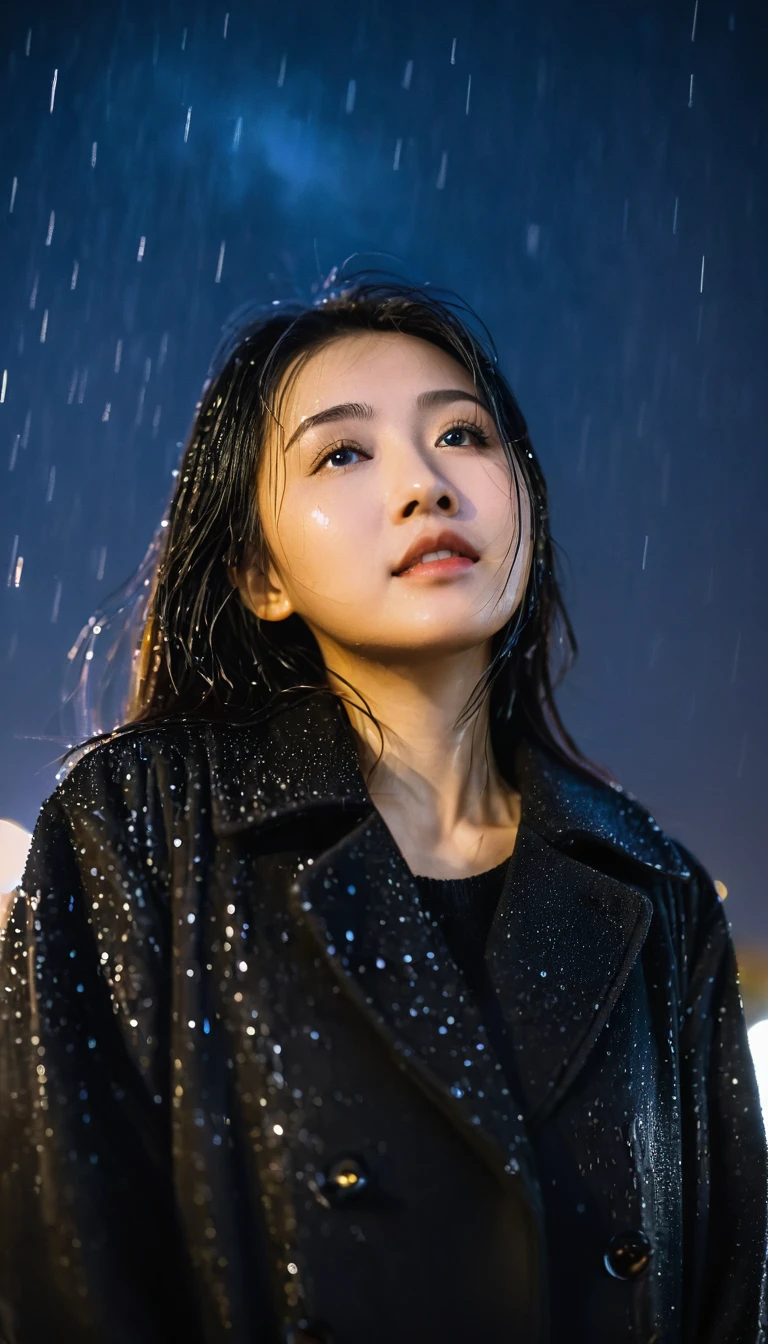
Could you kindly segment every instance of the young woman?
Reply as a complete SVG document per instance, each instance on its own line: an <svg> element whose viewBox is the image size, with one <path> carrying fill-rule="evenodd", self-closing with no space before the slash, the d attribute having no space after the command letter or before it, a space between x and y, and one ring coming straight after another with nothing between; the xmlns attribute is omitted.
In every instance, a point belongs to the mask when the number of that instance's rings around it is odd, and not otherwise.
<svg viewBox="0 0 768 1344"><path fill-rule="evenodd" d="M0 1339L6 1344L276 1344L284 1339L359 1344L562 1344L745 1344L761 1336L766 1233L766 1147L728 926L711 878L684 846L665 835L640 803L581 755L559 719L552 688L575 645L556 582L544 482L520 412L486 336L454 299L388 279L359 277L324 293L309 310L278 308L236 334L203 391L159 548L125 725L83 755L43 808L3 948Z"/></svg>

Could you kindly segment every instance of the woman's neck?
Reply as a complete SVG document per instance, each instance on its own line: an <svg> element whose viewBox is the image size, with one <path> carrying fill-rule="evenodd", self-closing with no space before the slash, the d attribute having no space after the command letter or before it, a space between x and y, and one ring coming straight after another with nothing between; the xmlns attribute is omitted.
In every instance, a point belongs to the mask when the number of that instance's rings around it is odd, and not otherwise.
<svg viewBox="0 0 768 1344"><path fill-rule="evenodd" d="M361 768L373 801L412 868L415 860L421 871L433 876L464 876L491 868L512 852L520 811L520 796L500 774L491 748L487 697L471 719L457 729L455 724L484 668L479 659L468 660L466 650L461 658L442 658L439 667L401 670L368 666L364 685L354 674L343 674L364 695L385 736L380 764L373 769L382 745L375 726L355 702L348 689L328 676L331 686L345 695L345 707L355 734Z"/></svg>

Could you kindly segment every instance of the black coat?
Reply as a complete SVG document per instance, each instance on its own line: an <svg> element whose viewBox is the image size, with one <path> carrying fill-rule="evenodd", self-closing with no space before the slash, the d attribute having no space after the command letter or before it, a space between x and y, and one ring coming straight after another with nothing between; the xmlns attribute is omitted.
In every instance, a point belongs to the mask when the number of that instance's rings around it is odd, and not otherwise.
<svg viewBox="0 0 768 1344"><path fill-rule="evenodd" d="M527 742L500 768L522 792L522 822L486 950L491 976L514 1043L522 1106L511 1099L480 1018L438 927L425 915L411 872L367 792L344 708L324 695L284 710L266 726L244 728L185 724L135 731L99 746L80 761L42 809L23 885L2 946L0 1341L10 1344L277 1344L305 1319L339 1344L747 1344L762 1338L762 1283L766 1252L766 1146L727 921L709 875L629 794L585 779Z"/></svg>

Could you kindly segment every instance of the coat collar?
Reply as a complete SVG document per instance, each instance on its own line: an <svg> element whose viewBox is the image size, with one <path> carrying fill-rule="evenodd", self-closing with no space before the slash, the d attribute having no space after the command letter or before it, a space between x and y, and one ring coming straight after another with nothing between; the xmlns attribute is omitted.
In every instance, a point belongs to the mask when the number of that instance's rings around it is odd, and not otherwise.
<svg viewBox="0 0 768 1344"><path fill-rule="evenodd" d="M251 726L210 725L206 729L208 755L211 763L214 830L221 835L232 834L247 827L270 828L311 812L335 808L359 818L375 809L363 777L347 713L333 694L325 693L291 703L264 723ZM504 775L511 771L522 793L522 822L556 846L575 849L580 842L594 842L669 877L688 877L689 871L676 846L634 796L620 788L590 780L529 740L518 744L513 763L498 762Z"/></svg>

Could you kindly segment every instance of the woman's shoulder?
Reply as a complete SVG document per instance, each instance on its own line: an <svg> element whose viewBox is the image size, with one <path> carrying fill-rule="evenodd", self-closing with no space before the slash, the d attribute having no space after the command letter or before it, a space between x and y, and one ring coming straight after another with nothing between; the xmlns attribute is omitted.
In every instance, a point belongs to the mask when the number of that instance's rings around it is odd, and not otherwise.
<svg viewBox="0 0 768 1344"><path fill-rule="evenodd" d="M658 923L667 929L682 958L688 956L690 946L714 928L720 937L725 917L718 889L704 862L674 833L659 823L648 805L614 777L605 780L541 751L529 749L522 759L528 793L527 810L536 827L587 865L640 890L649 899Z"/></svg>
<svg viewBox="0 0 768 1344"><path fill-rule="evenodd" d="M314 801L324 790L335 799L343 794L353 801L364 801L355 750L339 711L305 697L304 701L286 702L245 720L180 717L146 724L131 724L85 744L71 755L56 789L44 806L69 812L106 804L140 811L162 800L166 817L185 799L191 803L193 792L198 804L207 793L225 825L233 817L240 822L248 801L259 812L308 797Z"/></svg>
<svg viewBox="0 0 768 1344"><path fill-rule="evenodd" d="M524 817L553 840L584 851L611 852L650 874L686 879L690 874L687 853L675 838L661 827L645 803L611 775L602 778L596 771L559 756L535 743L526 740L516 759L524 797Z"/></svg>
<svg viewBox="0 0 768 1344"><path fill-rule="evenodd" d="M22 885L24 890L41 888L63 879L70 865L95 870L105 864L117 872L127 853L142 854L154 872L162 872L175 836L186 822L192 822L191 799L206 796L207 755L203 725L182 721L157 725L133 725L84 744L74 752L54 791L43 804L37 818Z"/></svg>
<svg viewBox="0 0 768 1344"><path fill-rule="evenodd" d="M614 788L606 787L605 807L615 826L615 834L625 852L641 858L643 867L631 874L631 881L640 886L650 900L656 917L667 931L681 967L690 966L707 940L713 938L718 945L729 940L729 925L718 886L705 863L678 835L661 826L647 804L628 790L619 786Z"/></svg>
<svg viewBox="0 0 768 1344"><path fill-rule="evenodd" d="M73 752L60 773L59 782L43 807L59 807L68 813L84 809L98 809L121 800L129 808L146 808L147 799L156 794L183 794L191 776L205 771L207 758L204 725L185 720L156 724L134 724L87 742Z"/></svg>

